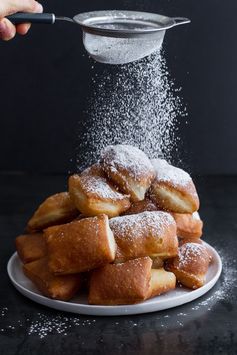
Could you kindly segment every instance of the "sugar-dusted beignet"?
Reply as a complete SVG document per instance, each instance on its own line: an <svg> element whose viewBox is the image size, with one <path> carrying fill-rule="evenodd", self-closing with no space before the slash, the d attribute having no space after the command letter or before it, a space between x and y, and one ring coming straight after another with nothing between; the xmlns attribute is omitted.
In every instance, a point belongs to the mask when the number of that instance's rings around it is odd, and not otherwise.
<svg viewBox="0 0 237 355"><path fill-rule="evenodd" d="M70 274L84 272L114 261L116 250L116 245L113 234L110 229L107 215L99 215L101 216L87 218L72 222L64 225L51 227L45 230L45 236L47 244L49 259L49 269L56 274Z"/></svg>
<svg viewBox="0 0 237 355"><path fill-rule="evenodd" d="M147 211L157 211L158 209L156 205L150 200L148 199L144 199L146 200L135 202L131 205L131 207L123 214L125 215L136 214L141 213Z"/></svg>
<svg viewBox="0 0 237 355"><path fill-rule="evenodd" d="M57 276L50 272L47 263L47 258L43 258L24 265L23 270L25 274L34 284L37 288L43 295L47 297L64 301L67 301L74 297L80 288L82 283L82 279L81 275L76 274L72 275L63 275Z"/></svg>
<svg viewBox="0 0 237 355"><path fill-rule="evenodd" d="M45 256L47 251L46 246L45 240L43 236L43 233L34 233L36 234L31 234L21 235L16 238L15 243L18 254L22 262L25 264L41 258Z"/></svg>
<svg viewBox="0 0 237 355"><path fill-rule="evenodd" d="M201 244L195 243L184 243L179 249L179 254L174 258L168 260L166 265L167 269L175 274L178 281L183 285L187 287L192 289L196 289L204 285L205 281L205 277L208 269L209 263L209 255L207 250L205 246Z"/></svg>
<svg viewBox="0 0 237 355"><path fill-rule="evenodd" d="M173 218L169 213L158 211L154 211L152 212L144 212L139 214L117 217L110 219L110 226L115 238L117 245L117 250L115 262L123 262L130 259L133 259L145 256L156 257L158 256L164 259L177 255L178 251L178 240L176 234L176 224Z"/></svg>
<svg viewBox="0 0 237 355"><path fill-rule="evenodd" d="M168 164L165 160L161 159L152 159L151 161L155 169L156 176L151 186L150 193L150 197L152 200L160 209L172 212L181 213L192 213L198 210L199 206L199 200L196 189L190 175L183 170Z"/></svg>
<svg viewBox="0 0 237 355"><path fill-rule="evenodd" d="M164 271L156 270L152 270L152 260L148 257L131 260L121 264L110 264L93 271L90 279L89 296L89 304L108 305L131 304L137 303L167 291L175 287L175 278L174 274Z"/></svg>
<svg viewBox="0 0 237 355"><path fill-rule="evenodd" d="M189 239L194 238L194 239L199 238L203 235L202 234L203 223L197 211L192 214L186 214L172 213L177 225L177 234L179 238Z"/></svg>
<svg viewBox="0 0 237 355"><path fill-rule="evenodd" d="M194 243L204 245L208 253L209 257L209 262L211 262L213 258L213 255L211 251L207 246L206 248L204 241L202 239L198 238L178 238L179 240L179 247L183 245L183 244L190 243Z"/></svg>
<svg viewBox="0 0 237 355"><path fill-rule="evenodd" d="M114 217L119 215L128 209L130 206L129 196L123 194L117 191L113 185L109 182L104 173L99 163L97 163L87 169L79 175L72 175L69 179L69 192L72 200L80 212L86 216L94 216L105 213L110 217Z"/></svg>
<svg viewBox="0 0 237 355"><path fill-rule="evenodd" d="M119 187L121 191L130 195L132 202L143 200L146 192L155 176L154 169L150 161L144 152L137 148L129 145L115 145L113 146L109 146L102 152L101 157L101 163L104 170L108 177Z"/></svg>
<svg viewBox="0 0 237 355"><path fill-rule="evenodd" d="M68 193L69 192L62 192L51 196L46 199L37 209L32 217L29 221L27 225L27 229L29 232L34 231L39 231L50 226L56 225L69 222L73 220L79 213L75 206L72 202Z"/></svg>

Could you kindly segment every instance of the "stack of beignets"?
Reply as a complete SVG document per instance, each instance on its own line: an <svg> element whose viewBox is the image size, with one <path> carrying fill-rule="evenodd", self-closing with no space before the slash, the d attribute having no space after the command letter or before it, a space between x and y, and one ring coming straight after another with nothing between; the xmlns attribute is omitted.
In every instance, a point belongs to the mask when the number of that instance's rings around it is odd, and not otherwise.
<svg viewBox="0 0 237 355"><path fill-rule="evenodd" d="M181 169L172 166L162 159L150 159L140 149L127 145L108 146L102 153L99 161L79 174L75 174L69 177L68 186L69 191L56 194L48 198L40 205L27 225L27 233L16 238L16 249L23 264L23 271L45 297L67 301L83 290L83 281L86 275L89 291L88 300L89 304L108 305L132 304L143 301L174 289L177 282L191 289L201 287L204 283L210 260L210 254L201 240L203 223L198 213L199 200L195 186L190 176Z"/></svg>

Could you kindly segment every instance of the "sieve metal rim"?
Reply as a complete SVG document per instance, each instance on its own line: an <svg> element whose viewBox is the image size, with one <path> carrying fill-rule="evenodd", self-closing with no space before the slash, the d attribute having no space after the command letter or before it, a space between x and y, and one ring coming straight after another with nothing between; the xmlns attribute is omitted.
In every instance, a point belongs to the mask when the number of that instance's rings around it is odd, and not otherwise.
<svg viewBox="0 0 237 355"><path fill-rule="evenodd" d="M74 22L75 22L81 26L84 32L96 35L112 37L127 38L131 38L151 35L161 31L164 31L173 27L179 25L191 22L188 18L178 17L169 17L158 14L146 12L121 10L107 10L105 11L95 11L82 13L77 15L73 17ZM152 24L157 27L148 28L144 29L111 29L102 28L95 26L101 23L111 23L114 19L119 20L129 19L134 20L138 20Z"/></svg>

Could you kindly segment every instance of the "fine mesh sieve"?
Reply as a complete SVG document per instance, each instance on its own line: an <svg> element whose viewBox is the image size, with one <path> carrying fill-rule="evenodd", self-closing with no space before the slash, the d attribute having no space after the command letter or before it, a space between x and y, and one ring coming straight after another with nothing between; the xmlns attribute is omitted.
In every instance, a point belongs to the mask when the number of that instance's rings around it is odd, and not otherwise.
<svg viewBox="0 0 237 355"><path fill-rule="evenodd" d="M190 19L177 17L173 18L151 13L142 12L111 10L112 11L96 11L79 14L72 19L67 17L59 17L52 14L41 13L43 14L18 13L7 17L15 24L26 22L35 23L47 23L52 24L59 20L68 21L73 22L81 26L83 33L83 41L85 48L89 55L99 62L111 64L125 64L142 58L159 49L162 44L166 30L178 25L189 23Z"/></svg>

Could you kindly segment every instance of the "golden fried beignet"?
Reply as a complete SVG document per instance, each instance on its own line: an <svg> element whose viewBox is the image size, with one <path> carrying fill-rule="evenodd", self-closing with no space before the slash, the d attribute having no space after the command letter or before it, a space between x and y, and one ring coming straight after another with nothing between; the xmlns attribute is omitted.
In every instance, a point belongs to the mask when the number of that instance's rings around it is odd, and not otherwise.
<svg viewBox="0 0 237 355"><path fill-rule="evenodd" d="M192 213L198 210L199 206L199 199L197 194L196 189L190 175L183 170L175 167L169 164L163 159L152 159L151 161L154 167L156 172L156 176L151 186L150 193L150 197L152 200L160 209L172 212L181 213Z"/></svg>
<svg viewBox="0 0 237 355"><path fill-rule="evenodd" d="M68 193L69 192L62 192L51 196L46 199L37 209L32 217L29 221L27 225L27 231L31 232L32 231L39 231L51 226L69 222L73 220L79 213L78 211L72 202Z"/></svg>
<svg viewBox="0 0 237 355"><path fill-rule="evenodd" d="M144 152L137 148L129 145L115 145L113 146L109 146L102 152L101 156L101 160L102 166L109 179L110 179L125 193L131 195L131 202L139 201L143 200L146 192L155 176L155 172L153 167L150 161Z"/></svg>
<svg viewBox="0 0 237 355"><path fill-rule="evenodd" d="M160 295L160 294L165 293L173 289L175 289L176 285L176 278L173 272L168 272L163 268L153 269L152 267L151 271L150 292L149 298Z"/></svg>
<svg viewBox="0 0 237 355"><path fill-rule="evenodd" d="M97 163L87 169L79 175L72 175L69 179L69 192L72 200L80 212L86 216L94 216L105 213L110 217L114 217L119 215L128 209L130 206L129 196L123 194L117 191L107 179L99 163Z"/></svg>
<svg viewBox="0 0 237 355"><path fill-rule="evenodd" d="M189 239L194 238L194 239L199 238L203 235L202 234L203 223L197 211L192 214L186 214L172 213L177 225L177 234L179 238Z"/></svg>
<svg viewBox="0 0 237 355"><path fill-rule="evenodd" d="M130 260L122 264L109 264L92 272L89 290L89 304L108 305L131 304L138 303L156 295L160 294L174 288L176 281L174 274L164 271L156 270L152 270L152 260L148 257Z"/></svg>
<svg viewBox="0 0 237 355"><path fill-rule="evenodd" d="M41 258L45 256L47 251L46 246L45 240L43 236L43 233L34 233L36 234L31 234L21 235L16 238L15 243L18 254L21 260L24 264L27 263L34 261Z"/></svg>
<svg viewBox="0 0 237 355"><path fill-rule="evenodd" d="M152 260L148 257L128 261L122 264L108 264L103 267L93 271L90 279L89 296L88 300L89 304L102 304L106 305L133 304L145 300L150 292L150 283Z"/></svg>
<svg viewBox="0 0 237 355"><path fill-rule="evenodd" d="M183 244L190 243L195 243L200 244L205 246L205 244L202 239L198 238L179 238L179 247L183 245ZM213 258L213 255L210 249L206 247L205 247L208 253L209 257L209 262L211 262Z"/></svg>
<svg viewBox="0 0 237 355"><path fill-rule="evenodd" d="M209 263L209 255L207 250L205 246L200 244L194 243L184 243L179 249L179 254L174 258L168 260L166 265L167 269L175 274L178 281L183 285L187 287L192 289L196 289L204 285L205 281L205 277L208 269Z"/></svg>
<svg viewBox="0 0 237 355"><path fill-rule="evenodd" d="M131 205L131 207L123 214L125 215L136 214L141 213L147 211L157 211L158 209L156 205L150 200L148 199L144 199L146 200L135 202Z"/></svg>
<svg viewBox="0 0 237 355"><path fill-rule="evenodd" d="M51 227L45 230L45 236L47 244L49 259L49 267L50 271L56 274L69 274L78 273L91 270L107 263L114 262L116 250L116 245L113 234L110 229L107 215L99 215L101 216L87 218L72 222L64 225Z"/></svg>
<svg viewBox="0 0 237 355"><path fill-rule="evenodd" d="M43 295L47 297L64 301L67 301L74 297L80 288L82 283L81 275L77 274L71 275L63 275L57 276L50 272L48 268L47 262L47 258L43 258L24 265L23 268L24 273L34 284L37 288Z"/></svg>
<svg viewBox="0 0 237 355"><path fill-rule="evenodd" d="M176 224L172 216L168 213L160 211L155 211L151 212L144 212L139 214L117 217L110 219L110 227L114 234L115 240L117 244L117 251L115 261L116 263L145 256L155 257L159 256L163 259L176 256L178 252L178 240L176 234Z"/></svg>

